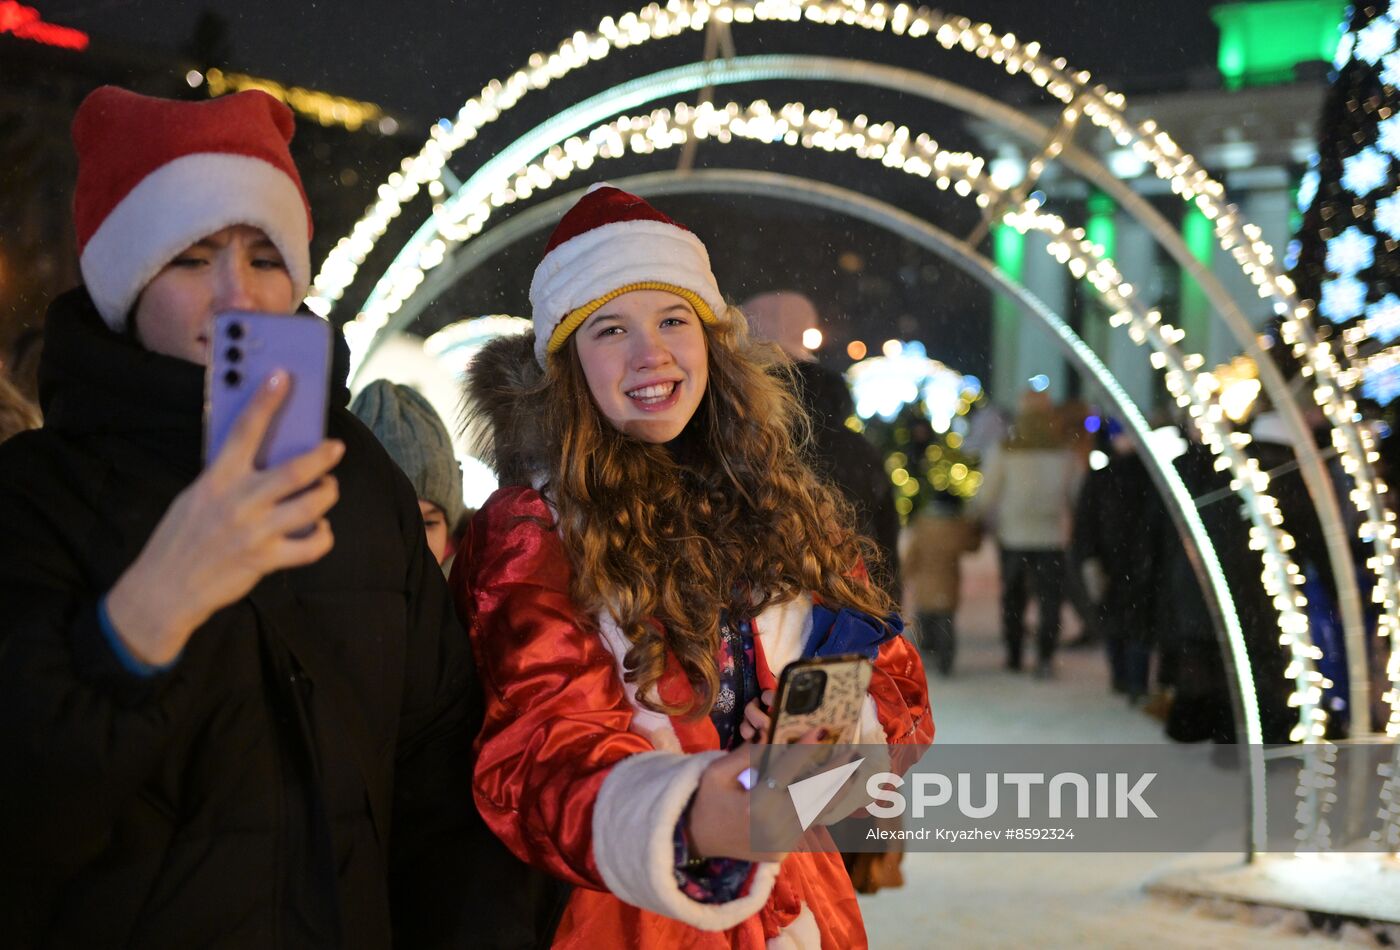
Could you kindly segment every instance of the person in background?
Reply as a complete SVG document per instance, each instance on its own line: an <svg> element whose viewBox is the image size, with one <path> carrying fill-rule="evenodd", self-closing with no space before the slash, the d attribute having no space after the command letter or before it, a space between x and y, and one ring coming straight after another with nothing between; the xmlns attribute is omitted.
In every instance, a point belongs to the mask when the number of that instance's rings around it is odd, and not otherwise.
<svg viewBox="0 0 1400 950"><path fill-rule="evenodd" d="M984 482L974 501L974 514L981 519L994 518L995 535L1001 549L1002 621L1007 670L1018 671L1022 668L1025 632L1025 611L1031 595L1038 603L1037 662L1035 670L1037 677L1050 678L1060 635L1066 548L1076 480L1073 458L1062 437L1050 398L1043 392L1028 392L1022 397L1020 410L1007 439L990 454L984 466Z"/></svg>
<svg viewBox="0 0 1400 950"><path fill-rule="evenodd" d="M808 449L808 462L816 473L836 486L855 509L858 532L874 541L884 563L871 566L878 581L893 598L900 592L898 545L899 520L891 484L878 449L844 423L856 412L849 388L840 374L821 365L802 343L803 331L818 326L821 319L813 302L804 295L790 290L757 295L741 305L755 337L775 342L790 359L798 383L797 395L811 422L811 442Z"/></svg>
<svg viewBox="0 0 1400 950"><path fill-rule="evenodd" d="M367 425L415 488L428 544L435 560L447 570L453 549L451 531L463 513L461 469L447 428L429 401L412 387L381 379L369 383L351 402L350 411Z"/></svg>
<svg viewBox="0 0 1400 950"><path fill-rule="evenodd" d="M0 372L0 444L21 432L40 427L42 420L38 408L29 401L4 375Z"/></svg>
<svg viewBox="0 0 1400 950"><path fill-rule="evenodd" d="M1108 421L1104 441L1110 459L1102 469L1088 471L1078 492L1070 548L1071 573L1083 576L1098 614L1096 624L1103 636L1112 690L1135 704L1148 695L1151 655L1156 645L1155 620L1164 577L1156 534L1166 519L1159 494L1128 433L1115 420Z"/></svg>
<svg viewBox="0 0 1400 950"><path fill-rule="evenodd" d="M900 559L904 590L902 603L906 616L915 617L921 647L942 675L951 675L956 654L955 616L960 600L962 556L979 548L983 536L977 522L963 515L960 500L945 494L933 496L915 515L900 535Z"/></svg>
<svg viewBox="0 0 1400 950"><path fill-rule="evenodd" d="M1078 636L1061 645L1068 649L1083 649L1097 646L1102 640L1101 611L1090 590L1089 579L1078 568L1073 558L1066 558L1064 585L1065 599L1080 622ZM1098 442L1086 424L1091 415L1089 405L1081 399L1069 399L1058 407L1061 429L1073 458L1077 481L1073 492L1077 499L1082 492L1083 482L1090 470L1089 459ZM1095 417L1102 425L1101 418Z"/></svg>
<svg viewBox="0 0 1400 950"><path fill-rule="evenodd" d="M205 366L213 314L234 309L291 315L310 284L310 209L288 146L295 126L290 108L256 90L200 102L167 101L104 86L84 99L72 124L79 168L73 209L84 285L56 298L47 315L40 377L45 426L0 444L0 784L0 931L7 946L357 948L497 944L533 919L518 905L526 870L501 849L461 791L470 783L470 749L481 715L481 697L465 636L424 538L414 490L367 429L340 406L327 413L328 438L303 455L267 470L255 466L260 444L294 380L280 370L261 382L223 448L202 466Z"/></svg>

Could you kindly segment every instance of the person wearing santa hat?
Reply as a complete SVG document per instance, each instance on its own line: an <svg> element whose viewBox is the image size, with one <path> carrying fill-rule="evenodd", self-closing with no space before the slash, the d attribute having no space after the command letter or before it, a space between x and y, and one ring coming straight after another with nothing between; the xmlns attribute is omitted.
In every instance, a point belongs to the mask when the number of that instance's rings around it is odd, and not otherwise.
<svg viewBox="0 0 1400 950"><path fill-rule="evenodd" d="M749 840L750 794L739 777L751 762L745 742L762 741L777 673L798 657L858 651L876 663L858 740L917 752L933 736L922 665L887 597L860 569L874 550L854 534L851 508L807 468L797 435L803 423L777 348L749 340L744 314L724 302L700 238L636 196L602 184L591 188L558 223L529 287L535 332L488 343L468 371L470 395L492 437L490 455L503 485L475 515L449 582L477 654L487 703L473 785L484 819L518 856L575 886L553 942L559 947L861 947L866 940L854 891L837 852L758 852Z"/></svg>
<svg viewBox="0 0 1400 950"><path fill-rule="evenodd" d="M425 539L414 490L367 429L341 407L330 410L327 440L303 456L264 471L253 465L258 445L289 387L285 372L267 378L219 455L201 469L204 370L212 316L225 309L293 313L309 286L310 209L288 147L294 128L290 110L263 92L247 92L199 103L162 100L107 86L86 97L72 123L79 168L73 208L84 285L56 299L48 314L40 376L45 425L0 447L0 760L0 931L10 946L141 946L358 947L497 943L500 913L517 932L527 924L502 885L530 880L462 798L481 701L467 642Z"/></svg>

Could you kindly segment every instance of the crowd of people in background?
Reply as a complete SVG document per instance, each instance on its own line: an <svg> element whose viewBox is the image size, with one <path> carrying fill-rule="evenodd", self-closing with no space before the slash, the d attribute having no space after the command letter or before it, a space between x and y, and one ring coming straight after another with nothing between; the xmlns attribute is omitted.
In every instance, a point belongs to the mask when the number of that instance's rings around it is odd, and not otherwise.
<svg viewBox="0 0 1400 950"><path fill-rule="evenodd" d="M1138 445L1116 420L1075 399L1056 406L1044 392L1027 391L1004 429L982 454L983 486L969 502L941 492L915 512L901 534L900 551L906 612L915 619L930 667L948 676L955 670L956 637L953 620L960 602L962 559L985 543L995 544L1000 584L1000 628L1007 671L1021 671L1025 653L1027 606L1035 606L1034 676L1054 678L1060 649L1102 649L1110 690L1163 721L1167 736L1177 741L1235 742L1236 732L1231 665L1222 649L1212 602L1205 594L1179 528ZM1286 742L1297 716L1289 705L1288 652L1278 643L1276 607L1259 582L1260 561L1229 479L1189 425L1174 426L1163 416L1178 448L1167 456L1193 497L1230 586L1252 668L1265 741ZM1325 694L1335 730L1345 730L1348 715L1335 592L1315 510L1293 463L1293 449L1275 411L1263 400L1247 425L1262 470L1275 473L1270 484L1295 543L1291 553L1303 577L1313 635L1327 646L1327 675L1335 681ZM1368 661L1378 669L1379 653Z"/></svg>

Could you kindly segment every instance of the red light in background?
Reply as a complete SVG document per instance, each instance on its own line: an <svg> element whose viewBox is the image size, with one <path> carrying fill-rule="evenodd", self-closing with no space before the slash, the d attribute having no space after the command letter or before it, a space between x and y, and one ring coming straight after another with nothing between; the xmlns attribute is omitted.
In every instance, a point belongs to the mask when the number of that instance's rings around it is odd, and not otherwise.
<svg viewBox="0 0 1400 950"><path fill-rule="evenodd" d="M81 51L89 46L89 36L82 31L43 22L38 10L12 0L0 0L0 34L8 33L20 38L58 47Z"/></svg>

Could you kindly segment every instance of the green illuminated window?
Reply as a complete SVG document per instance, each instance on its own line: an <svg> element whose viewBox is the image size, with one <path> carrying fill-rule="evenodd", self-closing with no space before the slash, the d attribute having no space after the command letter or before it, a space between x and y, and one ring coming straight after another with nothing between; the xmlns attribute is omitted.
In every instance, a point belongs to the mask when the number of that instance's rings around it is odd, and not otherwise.
<svg viewBox="0 0 1400 950"><path fill-rule="evenodd" d="M1093 192L1087 202L1088 217L1085 228L1088 240L1102 248L1105 257L1112 258L1116 253L1116 243L1115 204L1109 196L1100 192Z"/></svg>
<svg viewBox="0 0 1400 950"><path fill-rule="evenodd" d="M1026 235L1010 225L999 223L992 226L993 255L996 264L1010 279L1019 281L1022 277L1024 270Z"/></svg>
<svg viewBox="0 0 1400 950"><path fill-rule="evenodd" d="M1340 26L1347 6L1346 0L1250 0L1214 7L1210 14L1221 31L1217 65L1228 89L1292 81L1294 66L1311 61L1332 61L1341 36Z"/></svg>

